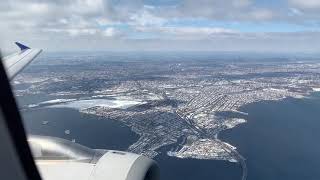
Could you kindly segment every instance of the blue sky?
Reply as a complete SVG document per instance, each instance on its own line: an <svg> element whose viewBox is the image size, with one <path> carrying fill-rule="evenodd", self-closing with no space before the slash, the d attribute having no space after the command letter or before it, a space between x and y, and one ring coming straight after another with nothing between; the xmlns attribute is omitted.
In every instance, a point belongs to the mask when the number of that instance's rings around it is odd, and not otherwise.
<svg viewBox="0 0 320 180"><path fill-rule="evenodd" d="M1 47L5 50L10 50L14 48L12 41L19 41L51 51L67 50L137 50L185 50L226 51L270 51L299 52L303 51L316 52L320 36L319 30L320 24L320 0L188 0L56 0L52 1L46 0L8 0L0 4Z"/></svg>

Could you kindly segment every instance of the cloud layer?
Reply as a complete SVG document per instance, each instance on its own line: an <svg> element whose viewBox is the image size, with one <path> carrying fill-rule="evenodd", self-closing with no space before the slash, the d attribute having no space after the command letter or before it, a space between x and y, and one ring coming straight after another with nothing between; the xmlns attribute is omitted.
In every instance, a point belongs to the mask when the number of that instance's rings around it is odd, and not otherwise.
<svg viewBox="0 0 320 180"><path fill-rule="evenodd" d="M319 39L320 1L316 0L272 0L268 1L258 0L232 0L226 1L218 0L128 0L10 0L0 3L0 16L1 40L0 44L3 49L13 49L12 42L21 41L50 50L212 50L281 51L317 51L316 46Z"/></svg>

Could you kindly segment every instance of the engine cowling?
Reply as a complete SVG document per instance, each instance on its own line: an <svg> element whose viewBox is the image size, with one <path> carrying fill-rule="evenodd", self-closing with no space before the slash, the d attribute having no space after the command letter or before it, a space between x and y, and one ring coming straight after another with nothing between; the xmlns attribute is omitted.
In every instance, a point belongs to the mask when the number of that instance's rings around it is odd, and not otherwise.
<svg viewBox="0 0 320 180"><path fill-rule="evenodd" d="M141 155L126 152L116 151L109 151L103 155L97 162L92 174L92 177L90 177L90 180L113 180L111 179L118 180L159 180L159 169L155 161Z"/></svg>
<svg viewBox="0 0 320 180"><path fill-rule="evenodd" d="M44 180L71 180L75 179L80 180L159 180L159 169L156 162L153 160L144 156L132 153L120 151L112 150L91 149L76 143L63 139L54 137L42 136L29 136L28 140L39 170L41 175Z"/></svg>

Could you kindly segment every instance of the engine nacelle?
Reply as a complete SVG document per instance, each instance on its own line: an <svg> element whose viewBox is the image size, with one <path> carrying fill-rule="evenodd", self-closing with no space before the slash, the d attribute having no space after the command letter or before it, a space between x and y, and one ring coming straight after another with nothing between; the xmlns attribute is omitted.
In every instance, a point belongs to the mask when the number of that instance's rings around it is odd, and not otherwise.
<svg viewBox="0 0 320 180"><path fill-rule="evenodd" d="M155 161L144 156L126 152L111 150L107 150L91 149L76 143L63 139L54 137L42 136L29 136L28 140L39 170L41 175L44 180L91 180L159 180L159 169Z"/></svg>
<svg viewBox="0 0 320 180"><path fill-rule="evenodd" d="M159 180L159 169L155 161L143 156L131 153L118 151L109 151L103 155L97 162L90 179L91 180L147 180Z"/></svg>

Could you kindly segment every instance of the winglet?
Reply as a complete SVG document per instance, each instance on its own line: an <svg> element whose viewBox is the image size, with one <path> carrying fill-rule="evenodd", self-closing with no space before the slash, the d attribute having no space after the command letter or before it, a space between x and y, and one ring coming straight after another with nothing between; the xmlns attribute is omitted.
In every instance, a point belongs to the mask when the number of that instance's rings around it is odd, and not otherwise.
<svg viewBox="0 0 320 180"><path fill-rule="evenodd" d="M21 51L25 50L30 49L30 48L18 42L15 42L15 43L21 50Z"/></svg>

